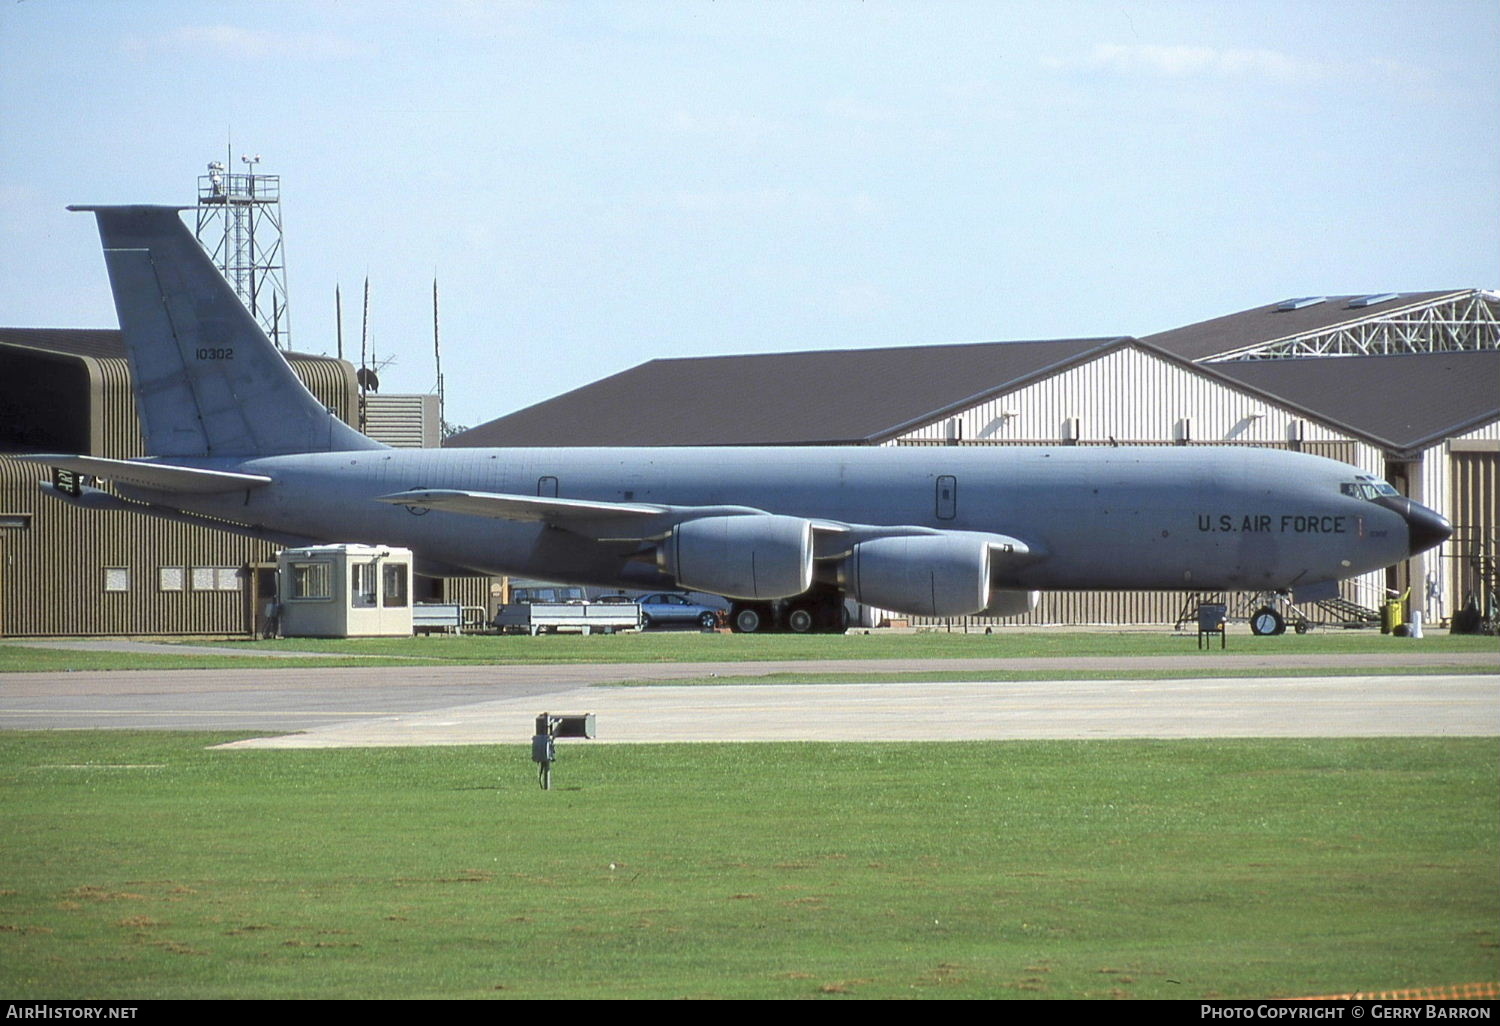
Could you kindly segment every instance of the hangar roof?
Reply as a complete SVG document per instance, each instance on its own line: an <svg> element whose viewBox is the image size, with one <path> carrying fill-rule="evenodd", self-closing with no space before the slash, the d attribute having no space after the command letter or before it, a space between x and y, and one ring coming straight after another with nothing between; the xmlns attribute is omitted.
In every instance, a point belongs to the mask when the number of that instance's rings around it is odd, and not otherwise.
<svg viewBox="0 0 1500 1026"><path fill-rule="evenodd" d="M1135 342L1127 338L984 343L655 360L454 436L449 445L471 446L875 443L1118 348L1133 344L1183 361L1189 354L1161 345L1161 338L1217 325L1218 339L1228 338L1226 321L1268 323L1275 304ZM1500 418L1500 350L1397 355L1314 357L1192 365L1191 370L1220 376L1396 452L1412 452ZM125 352L118 329L0 328L0 343L94 358L124 358ZM1326 305L1347 319L1346 305L1332 300L1275 316L1305 314ZM1413 293L1398 298L1417 303L1453 293ZM1305 317L1292 332L1318 329Z"/></svg>
<svg viewBox="0 0 1500 1026"><path fill-rule="evenodd" d="M1042 341L999 342L654 360L453 436L446 446L766 445L876 443L1071 364L1130 342L1121 337Z"/></svg>
<svg viewBox="0 0 1500 1026"><path fill-rule="evenodd" d="M1314 413L1317 418L1352 430L1391 450L1411 452L1500 418L1500 350L1467 351L1373 356L1345 356L1222 362L1195 366L1237 381L1272 398Z"/></svg>
<svg viewBox="0 0 1500 1026"><path fill-rule="evenodd" d="M1463 296L1472 290L1441 291L1392 294L1390 299L1354 306L1350 304L1377 297L1358 295L1307 298L1318 302L1299 300L1281 301L1143 337L1143 341L1187 360L1197 361L1250 346L1319 331L1342 324L1374 317L1407 307L1426 304L1447 296Z"/></svg>
<svg viewBox="0 0 1500 1026"><path fill-rule="evenodd" d="M11 344L71 355L99 358L125 358L126 352L118 329L72 329L10 328L0 327L0 344Z"/></svg>
<svg viewBox="0 0 1500 1026"><path fill-rule="evenodd" d="M14 345L74 356L126 359L128 355L119 329L81 328L24 328L0 327L0 345ZM337 357L288 351L282 351L285 357L317 361L337 361Z"/></svg>

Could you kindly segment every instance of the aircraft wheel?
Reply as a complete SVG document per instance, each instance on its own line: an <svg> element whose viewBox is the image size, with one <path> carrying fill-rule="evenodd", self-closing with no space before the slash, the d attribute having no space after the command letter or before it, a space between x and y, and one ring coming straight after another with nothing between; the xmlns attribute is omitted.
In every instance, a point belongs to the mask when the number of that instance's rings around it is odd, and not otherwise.
<svg viewBox="0 0 1500 1026"><path fill-rule="evenodd" d="M718 626L718 614L710 611L702 613L699 619L700 627L705 630L715 630Z"/></svg>
<svg viewBox="0 0 1500 1026"><path fill-rule="evenodd" d="M812 633L817 623L814 607L806 605L795 605L787 612L785 621L788 630L794 633L801 634Z"/></svg>
<svg viewBox="0 0 1500 1026"><path fill-rule="evenodd" d="M731 624L733 632L748 634L768 632L772 627L770 611L768 607L756 605L737 605L732 608L731 617Z"/></svg>
<svg viewBox="0 0 1500 1026"><path fill-rule="evenodd" d="M1279 635L1284 633L1286 629L1285 618L1272 607L1266 606L1255 611L1252 615L1250 621L1251 630L1254 635L1261 636Z"/></svg>

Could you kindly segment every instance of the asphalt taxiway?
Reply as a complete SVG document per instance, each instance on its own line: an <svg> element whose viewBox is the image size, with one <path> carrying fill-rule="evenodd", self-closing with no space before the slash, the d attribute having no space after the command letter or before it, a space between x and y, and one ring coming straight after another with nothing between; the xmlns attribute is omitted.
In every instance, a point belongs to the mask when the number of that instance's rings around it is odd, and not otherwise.
<svg viewBox="0 0 1500 1026"><path fill-rule="evenodd" d="M538 712L594 712L602 741L923 740L1034 738L1465 735L1500 736L1500 652L1492 674L1432 673L1431 668L1491 662L1473 654L1411 652L1370 656L1293 657L1216 654L1186 656L920 662L869 660L807 662L306 668L0 674L0 727L15 729L102 728L223 730L266 735L236 743L261 748L524 743ZM962 673L992 670L1148 674L1169 670L1203 673L1191 679L1111 679L986 682L892 683L889 676L937 670ZM880 682L673 685L674 679L866 673ZM1385 671L1363 676L1234 676L1236 670L1357 668L1362 664ZM1391 673L1404 664L1429 668L1426 674Z"/></svg>

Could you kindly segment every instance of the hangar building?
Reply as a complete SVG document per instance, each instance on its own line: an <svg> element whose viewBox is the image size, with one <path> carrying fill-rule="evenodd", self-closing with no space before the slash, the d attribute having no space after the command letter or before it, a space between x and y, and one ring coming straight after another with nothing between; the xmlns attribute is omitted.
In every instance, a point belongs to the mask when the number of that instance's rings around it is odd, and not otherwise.
<svg viewBox="0 0 1500 1026"><path fill-rule="evenodd" d="M1377 607L1387 588L1412 586L1413 606L1439 618L1451 615L1492 570L1500 521L1500 296L1476 290L1309 298L1279 302L1152 336L969 344L654 360L454 436L445 444L463 446L712 445L1252 445L1297 449L1342 460L1381 477L1453 519L1457 533L1448 544L1388 573L1354 581L1345 597L1367 608ZM1183 596L1175 593L1053 593L1029 617L1033 623L1171 623L1183 610Z"/></svg>
<svg viewBox="0 0 1500 1026"><path fill-rule="evenodd" d="M275 545L206 528L126 512L87 511L47 498L37 486L45 471L12 455L57 451L124 459L143 454L125 350L117 330L69 329L0 329L0 635L243 634L256 630L266 602L274 594ZM373 433L392 445L436 445L435 396L367 396L366 423ZM292 368L310 391L347 423L358 420L361 399L351 364L335 358L287 353ZM445 579L417 598L441 598L481 606L488 598L489 579Z"/></svg>

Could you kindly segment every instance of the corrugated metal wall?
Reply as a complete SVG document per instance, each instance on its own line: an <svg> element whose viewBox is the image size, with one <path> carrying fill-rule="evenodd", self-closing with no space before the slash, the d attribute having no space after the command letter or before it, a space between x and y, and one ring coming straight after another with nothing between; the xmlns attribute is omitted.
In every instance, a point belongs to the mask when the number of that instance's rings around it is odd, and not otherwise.
<svg viewBox="0 0 1500 1026"><path fill-rule="evenodd" d="M275 546L127 512L85 511L45 496L36 485L47 471L0 454L0 635L225 634L248 632L253 624L248 566L274 560ZM57 416L89 417L96 455L120 459L143 454L126 359L71 356L89 371L88 382ZM292 355L288 361L317 398L347 420L358 398L352 366L326 358ZM27 354L16 347L6 354L8 363L24 374Z"/></svg>
<svg viewBox="0 0 1500 1026"><path fill-rule="evenodd" d="M1218 382L1144 351L1126 348L903 434L896 444L949 442L1051 444L1119 441L1123 444L1169 444L1181 442L1212 444L1251 444L1282 447L1304 443L1347 442L1350 437L1304 418L1297 412L1273 406L1263 397ZM1372 473L1383 472L1383 455L1373 446L1357 444L1351 462Z"/></svg>
<svg viewBox="0 0 1500 1026"><path fill-rule="evenodd" d="M441 442L436 394L368 394L365 398L365 434L387 445L402 448L437 448Z"/></svg>
<svg viewBox="0 0 1500 1026"><path fill-rule="evenodd" d="M436 580L432 601L443 601L484 610L483 619L487 622L491 619L498 603L498 598L491 596L491 587L501 580L497 577L447 577Z"/></svg>
<svg viewBox="0 0 1500 1026"><path fill-rule="evenodd" d="M44 496L36 485L44 469L0 455L0 514L29 513L25 529L0 529L0 623L6 636L87 634L236 633L248 630L250 594L243 569L250 562L271 558L271 545L126 512L84 510ZM237 589L223 590L224 574L216 574L213 588L205 587L205 570L236 571Z"/></svg>
<svg viewBox="0 0 1500 1026"><path fill-rule="evenodd" d="M1486 462L1481 453L1500 453L1500 420L1426 449L1421 455L1422 501L1449 518L1455 528L1455 537L1424 558L1432 596L1426 598L1427 619L1434 624L1450 616L1461 606L1468 588L1464 571L1471 548L1458 546L1474 533L1474 523L1484 508L1493 509L1493 492L1482 466ZM1499 530L1491 519L1491 531Z"/></svg>
<svg viewBox="0 0 1500 1026"><path fill-rule="evenodd" d="M350 424L355 423L358 411L358 389L353 366L348 362L332 358L291 353L286 355L288 363L309 390L340 419Z"/></svg>
<svg viewBox="0 0 1500 1026"><path fill-rule="evenodd" d="M144 444L131 390L131 378L127 361L122 358L90 360L97 368L99 387L92 399L95 404L93 414L99 423L100 431L98 438L99 451L91 454L112 458L128 458L144 455Z"/></svg>
<svg viewBox="0 0 1500 1026"><path fill-rule="evenodd" d="M1473 561L1477 558L1489 561L1490 567L1500 563L1500 449L1451 452L1451 518L1455 531L1451 546L1452 565L1449 615L1459 610L1470 596L1482 596L1480 578Z"/></svg>

